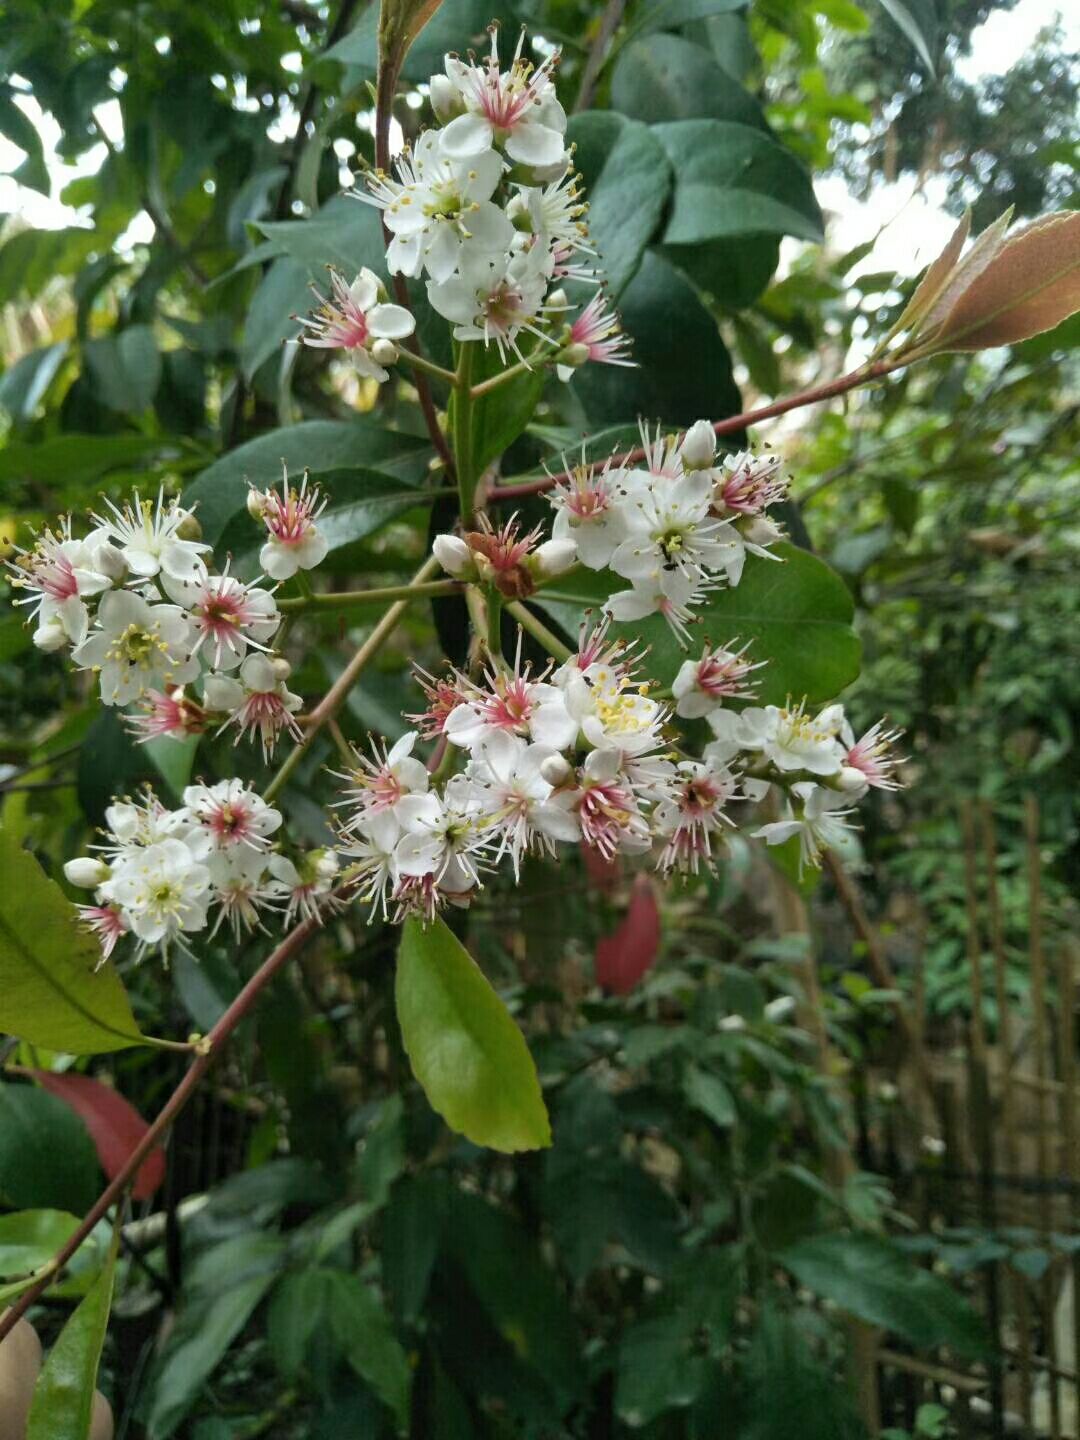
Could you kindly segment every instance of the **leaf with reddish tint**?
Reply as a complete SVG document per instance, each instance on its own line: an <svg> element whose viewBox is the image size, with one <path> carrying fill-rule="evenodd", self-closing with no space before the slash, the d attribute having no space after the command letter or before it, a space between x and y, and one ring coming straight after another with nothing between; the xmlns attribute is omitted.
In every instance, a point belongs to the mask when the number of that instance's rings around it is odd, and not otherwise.
<svg viewBox="0 0 1080 1440"><path fill-rule="evenodd" d="M658 957L661 934L660 917L653 882L648 874L640 874L635 878L630 904L625 918L613 933L599 940L596 947L595 970L598 983L610 993L622 995L631 992Z"/></svg>
<svg viewBox="0 0 1080 1440"><path fill-rule="evenodd" d="M1010 235L976 277L970 280L945 317L933 344L937 350L974 350L1016 343L1056 326L1080 309L1080 211L1056 213L1033 221Z"/></svg>
<svg viewBox="0 0 1080 1440"><path fill-rule="evenodd" d="M61 1074L37 1070L32 1073L43 1088L64 1102L83 1120L94 1144L103 1169L110 1180L118 1174L150 1127L128 1101L111 1088L88 1076L71 1073ZM164 1151L159 1147L151 1151L138 1170L132 1190L133 1199L140 1200L149 1198L161 1184L165 1173Z"/></svg>
<svg viewBox="0 0 1080 1440"><path fill-rule="evenodd" d="M584 844L580 847L584 867L591 887L605 894L609 894L618 883L621 873L620 863L618 857L608 859L593 847Z"/></svg>

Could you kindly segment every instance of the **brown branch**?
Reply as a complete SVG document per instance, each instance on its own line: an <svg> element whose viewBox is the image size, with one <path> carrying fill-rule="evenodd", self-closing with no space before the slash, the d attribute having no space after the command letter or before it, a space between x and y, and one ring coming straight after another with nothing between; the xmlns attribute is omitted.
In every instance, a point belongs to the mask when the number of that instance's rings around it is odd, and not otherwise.
<svg viewBox="0 0 1080 1440"><path fill-rule="evenodd" d="M164 1132L180 1113L209 1069L217 1052L252 1008L259 994L284 965L295 956L319 926L317 919L305 919L292 930L255 972L199 1046L199 1052L173 1092L121 1169L105 1189L69 1239L56 1253L40 1275L0 1318L0 1342L4 1339L19 1319L52 1282L62 1267L71 1259L114 1203L119 1200L146 1157L162 1140Z"/></svg>
<svg viewBox="0 0 1080 1440"><path fill-rule="evenodd" d="M906 359L883 359L839 378L762 407L715 422L712 427L717 436L722 436L800 408L833 398L881 378L906 364ZM488 503L518 499L545 491L555 485L572 478L572 472L568 470L518 484L490 488L487 495ZM645 449L639 447L617 456L614 463L618 465L632 464L646 457Z"/></svg>
<svg viewBox="0 0 1080 1440"><path fill-rule="evenodd" d="M599 77L606 59L610 42L618 27L625 9L626 0L608 0L587 58L572 113L579 113L587 109L593 97Z"/></svg>

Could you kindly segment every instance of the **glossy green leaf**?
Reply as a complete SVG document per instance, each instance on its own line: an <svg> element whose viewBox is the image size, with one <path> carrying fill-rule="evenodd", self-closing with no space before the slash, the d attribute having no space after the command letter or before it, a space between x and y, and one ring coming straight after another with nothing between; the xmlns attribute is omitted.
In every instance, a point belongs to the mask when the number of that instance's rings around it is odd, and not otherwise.
<svg viewBox="0 0 1080 1440"><path fill-rule="evenodd" d="M363 469L402 480L418 480L426 468L427 440L408 434L387 430L370 418L360 417L350 421L312 420L271 432L234 449L203 471L184 493L184 504L196 507L206 542L217 545L229 520L245 511L249 483L264 488L281 484L283 461L288 467L291 480L298 484L306 467L314 478L332 471ZM260 528L251 520L251 535L257 540Z"/></svg>
<svg viewBox="0 0 1080 1440"><path fill-rule="evenodd" d="M116 333L86 341L83 346L83 359L97 396L105 406L119 413L138 415L150 406L160 382L163 364L150 325L132 325Z"/></svg>
<svg viewBox="0 0 1080 1440"><path fill-rule="evenodd" d="M48 1356L38 1379L28 1421L27 1440L86 1440L90 1433L98 1371L112 1303L115 1263L115 1247L96 1280L67 1322Z"/></svg>
<svg viewBox="0 0 1080 1440"><path fill-rule="evenodd" d="M756 99L721 68L703 47L678 35L656 34L627 44L620 53L611 77L611 104L615 110L649 124L698 118L710 118L765 129L764 115Z"/></svg>
<svg viewBox="0 0 1080 1440"><path fill-rule="evenodd" d="M35 858L8 832L0 829L0 870L6 883L0 905L0 1030L36 1044L73 1054L95 1054L122 1049L142 1043L124 988L111 965L99 967L100 951L95 940L78 926L76 908L65 898L59 886L45 876Z"/></svg>
<svg viewBox="0 0 1080 1440"><path fill-rule="evenodd" d="M550 1128L534 1063L520 1030L475 962L440 918L426 927L414 918L405 922L397 960L396 1003L403 1041L415 1074L434 1109L455 1129L477 1144L506 1152L535 1149L550 1145Z"/></svg>
<svg viewBox="0 0 1080 1440"><path fill-rule="evenodd" d="M245 376L249 379L299 331L298 323L291 319L292 315L303 311L311 298L309 290L309 266L288 256L281 256L273 261L259 283L248 310L240 353Z"/></svg>
<svg viewBox="0 0 1080 1440"><path fill-rule="evenodd" d="M620 299L619 308L624 330L633 337L636 370L605 366L586 366L574 376L573 389L593 426L630 421L641 415L668 425L688 425L704 415L716 419L739 411L740 397L732 376L732 364L713 317L707 312L691 285L666 259L650 250Z"/></svg>
<svg viewBox="0 0 1080 1440"><path fill-rule="evenodd" d="M25 1275L45 1264L76 1230L79 1224L77 1217L65 1211L50 1209L33 1209L0 1216L0 1278Z"/></svg>
<svg viewBox="0 0 1080 1440"><path fill-rule="evenodd" d="M951 1286L931 1272L915 1267L890 1242L864 1234L828 1234L811 1237L781 1252L779 1259L803 1286L859 1318L900 1336L910 1344L928 1349L943 1344L965 1356L976 1358L986 1355L987 1338L981 1318Z"/></svg>
<svg viewBox="0 0 1080 1440"><path fill-rule="evenodd" d="M666 245L693 245L714 239L759 235L787 235L818 242L823 236L822 218L809 177L792 154L765 133L748 125L713 119L688 119L653 126L654 133L666 151L676 178L673 206L662 238Z"/></svg>
<svg viewBox="0 0 1080 1440"><path fill-rule="evenodd" d="M505 382L489 394L471 402L469 412L469 451L474 475L480 476L486 467L501 456L522 433L532 417L544 387L548 371L541 365ZM516 356L508 354L505 361L500 357L497 346L470 345L470 380L473 386L493 378L517 364ZM450 399L451 428L458 399L456 392Z"/></svg>
<svg viewBox="0 0 1080 1440"><path fill-rule="evenodd" d="M0 1194L12 1206L55 1209L81 1214L91 1206L99 1190L101 1173L94 1145L82 1120L60 1099L32 1085L0 1083Z"/></svg>
<svg viewBox="0 0 1080 1440"><path fill-rule="evenodd" d="M775 561L749 555L739 586L716 591L698 611L693 651L707 643L750 642L750 655L768 663L759 673L757 694L761 703L783 704L790 697L816 704L834 698L858 676L861 652L860 640L852 628L853 600L843 581L818 558L786 542L772 548ZM606 595L624 586L609 572L580 572L537 595L535 604L549 612L569 633L575 633L585 609L601 604ZM613 629L650 646L650 674L669 685L687 655L664 620L658 616Z"/></svg>
<svg viewBox="0 0 1080 1440"><path fill-rule="evenodd" d="M325 1276L327 1318L335 1338L347 1361L393 1412L402 1431L407 1425L411 1371L405 1352L393 1332L387 1311L373 1290L357 1276L338 1271L326 1271Z"/></svg>
<svg viewBox="0 0 1080 1440"><path fill-rule="evenodd" d="M689 1104L703 1114L719 1128L730 1128L737 1122L737 1113L733 1097L727 1084L717 1076L694 1065L689 1065L685 1073L683 1083L684 1094Z"/></svg>
<svg viewBox="0 0 1080 1440"><path fill-rule="evenodd" d="M0 380L0 405L16 424L31 419L68 354L68 342L63 341L30 351L4 372Z"/></svg>
<svg viewBox="0 0 1080 1440"><path fill-rule="evenodd" d="M583 178L589 202L589 243L596 250L612 295L619 298L638 270L647 246L657 236L672 187L672 171L662 148L648 126L613 112L593 112L572 117L568 126L567 139L576 146L575 161Z"/></svg>

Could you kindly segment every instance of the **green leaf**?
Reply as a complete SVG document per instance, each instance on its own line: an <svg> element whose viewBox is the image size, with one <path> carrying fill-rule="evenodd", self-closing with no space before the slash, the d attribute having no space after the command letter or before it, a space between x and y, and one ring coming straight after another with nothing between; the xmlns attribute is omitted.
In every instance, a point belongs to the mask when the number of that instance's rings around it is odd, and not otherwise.
<svg viewBox="0 0 1080 1440"><path fill-rule="evenodd" d="M816 704L833 698L858 676L861 646L851 624L855 606L845 584L823 562L805 551L786 543L772 548L776 561L749 555L739 586L718 591L695 613L701 617L698 633L701 643L725 644L734 639L749 641L752 658L768 662L759 675L759 703L783 704L789 696ZM534 602L553 616L569 633L575 633L586 608L595 607L623 584L607 572L581 573L540 592ZM650 645L650 674L670 686L686 655L662 617L654 616L630 626L615 626L613 631Z"/></svg>
<svg viewBox="0 0 1080 1440"><path fill-rule="evenodd" d="M26 1440L88 1440L93 1413L98 1371L112 1303L115 1263L115 1246L105 1265L84 1298L68 1320L47 1359L38 1379L28 1420Z"/></svg>
<svg viewBox="0 0 1080 1440"><path fill-rule="evenodd" d="M728 121L765 130L765 117L758 102L699 45L678 35L656 34L635 40L621 50L611 78L611 104L614 110L650 124L699 118Z"/></svg>
<svg viewBox="0 0 1080 1440"><path fill-rule="evenodd" d="M695 1353L684 1323L676 1314L638 1322L628 1327L620 1340L615 1399L615 1411L627 1425L636 1428L645 1426L669 1409L686 1407L694 1403L701 1391L707 1371L707 1358Z"/></svg>
<svg viewBox="0 0 1080 1440"><path fill-rule="evenodd" d="M151 327L147 325L131 325L118 333L87 341L83 344L83 358L97 397L109 408L119 413L139 415L150 406L161 379L162 363Z"/></svg>
<svg viewBox="0 0 1080 1440"><path fill-rule="evenodd" d="M215 546L219 542L230 519L245 511L249 483L261 488L281 484L283 461L297 484L305 467L316 477L329 472L371 468L403 480L418 479L424 473L429 446L426 439L386 429L370 418L360 417L350 421L313 420L273 431L234 449L204 470L184 492L184 505L196 506L205 541ZM257 540L260 528L252 521L251 535Z"/></svg>
<svg viewBox="0 0 1080 1440"><path fill-rule="evenodd" d="M547 375L545 367L541 364L502 384L491 393L470 402L468 450L474 475L479 476L490 463L505 453L530 422L543 390ZM497 347L472 344L470 382L474 385L495 377L518 362L511 355L506 363L501 359ZM458 404L458 395L456 391L450 398L451 429L453 433L455 411Z"/></svg>
<svg viewBox="0 0 1080 1440"><path fill-rule="evenodd" d="M99 1190L100 1172L96 1151L84 1124L72 1110L55 1096L33 1086L22 1084L0 1084L0 1193L15 1208L46 1208L81 1213L90 1208Z"/></svg>
<svg viewBox="0 0 1080 1440"><path fill-rule="evenodd" d="M937 36L937 13L934 0L880 0L881 5L909 41L932 77L936 74L933 53Z"/></svg>
<svg viewBox="0 0 1080 1440"><path fill-rule="evenodd" d="M405 1176L394 1188L382 1222L381 1256L384 1282L388 1289L397 1314L403 1323L412 1324L421 1313L439 1246L447 1199L447 1189L442 1177L430 1175Z"/></svg>
<svg viewBox="0 0 1080 1440"><path fill-rule="evenodd" d="M327 1297L326 1272L315 1267L287 1273L275 1287L268 1309L267 1322L267 1338L277 1366L287 1380L295 1380L303 1366L308 1347L316 1328L322 1328Z"/></svg>
<svg viewBox="0 0 1080 1440"><path fill-rule="evenodd" d="M179 443L174 439L136 434L102 435L66 433L36 444L17 442L0 448L0 482L13 480L88 485L107 473L156 458L179 454Z"/></svg>
<svg viewBox="0 0 1080 1440"><path fill-rule="evenodd" d="M660 144L646 125L613 112L592 112L572 117L567 129L567 140L576 145L575 162L582 174L589 203L589 243L595 248L613 298L619 297L637 272L648 244L657 235L672 187L671 168Z"/></svg>
<svg viewBox="0 0 1080 1440"><path fill-rule="evenodd" d="M427 927L412 917L404 925L398 956L396 983L396 1003L403 1041L415 1074L433 1107L450 1126L477 1144L505 1152L535 1149L550 1145L550 1128L536 1069L521 1032L475 962L440 918Z"/></svg>
<svg viewBox="0 0 1080 1440"><path fill-rule="evenodd" d="M445 54L450 51L465 53L471 47L485 51L489 43L485 28L502 12L509 21L513 18L507 8L493 0L443 0L442 4L421 31L406 55L401 74L405 80L427 82L433 72L442 71ZM367 7L352 31L328 50L325 57L357 68L366 73L374 74L378 61L378 7ZM503 30L504 39L515 32L512 26Z"/></svg>
<svg viewBox="0 0 1080 1440"><path fill-rule="evenodd" d="M767 1302L763 1306L743 1364L741 1394L727 1398L725 1421L738 1440L790 1440L795 1416L799 1440L868 1440L868 1433L856 1415L848 1387L840 1381L832 1368L814 1355L800 1330L799 1317L783 1313ZM776 1376L783 1376L783 1384L776 1384Z"/></svg>
<svg viewBox="0 0 1080 1440"><path fill-rule="evenodd" d="M649 0L631 31L635 38L659 30L673 30L695 21L741 9L746 0Z"/></svg>
<svg viewBox="0 0 1080 1440"><path fill-rule="evenodd" d="M394 1413L400 1429L404 1430L408 1420L411 1371L404 1349L394 1334L386 1308L374 1292L356 1276L338 1271L326 1271L326 1311L333 1334L348 1363Z"/></svg>
<svg viewBox="0 0 1080 1440"><path fill-rule="evenodd" d="M298 325L290 316L306 309L310 297L308 264L283 256L273 261L257 287L248 310L240 352L244 374L249 379L298 332Z"/></svg>
<svg viewBox="0 0 1080 1440"><path fill-rule="evenodd" d="M75 907L67 901L57 885L46 878L35 858L8 832L0 828L0 871L6 881L0 907L0 1030L45 1047L75 1055L105 1053L143 1043L122 984L111 965L96 969L101 957L96 941L79 927Z"/></svg>
<svg viewBox="0 0 1080 1440"><path fill-rule="evenodd" d="M757 235L789 235L816 242L823 238L823 221L808 175L792 154L766 134L751 126L713 119L688 119L653 126L653 131L667 153L676 178L674 202L662 239L666 245L695 245L709 240Z"/></svg>
<svg viewBox="0 0 1080 1440"><path fill-rule="evenodd" d="M736 1124L737 1113L730 1089L720 1078L694 1065L689 1065L683 1079L683 1091L688 1103L703 1114L720 1128L730 1128Z"/></svg>
<svg viewBox="0 0 1080 1440"><path fill-rule="evenodd" d="M180 740L167 736L158 737L147 742L143 748L177 800L181 800L183 790L189 783L200 738L196 735Z"/></svg>
<svg viewBox="0 0 1080 1440"><path fill-rule="evenodd" d="M0 1278L25 1275L47 1263L76 1230L80 1222L75 1216L65 1211L50 1209L32 1209L0 1217Z"/></svg>
<svg viewBox="0 0 1080 1440"><path fill-rule="evenodd" d="M987 1354L987 1337L980 1317L944 1280L911 1264L889 1242L861 1233L817 1235L781 1252L778 1258L803 1286L861 1319L889 1330L913 1345L926 1349L945 1344L961 1355L977 1358Z"/></svg>
<svg viewBox="0 0 1080 1440"><path fill-rule="evenodd" d="M30 351L4 372L0 382L0 407L6 410L16 424L31 419L68 353L68 342L63 341Z"/></svg>
<svg viewBox="0 0 1080 1440"><path fill-rule="evenodd" d="M648 250L636 275L621 296L619 306L624 329L633 337L636 370L605 366L586 366L576 374L571 384L593 426L629 421L640 415L672 426L688 425L704 415L715 419L738 412L741 398L733 380L731 362L713 317L706 311L690 284L666 259Z"/></svg>
<svg viewBox="0 0 1080 1440"><path fill-rule="evenodd" d="M255 1234L219 1245L201 1256L197 1273L187 1276L188 1287L203 1288L203 1294L188 1300L164 1350L152 1388L147 1421L147 1440L165 1440L173 1434L203 1390L206 1382L274 1282L284 1251L283 1243L276 1238Z"/></svg>
<svg viewBox="0 0 1080 1440"><path fill-rule="evenodd" d="M361 267L368 267L380 273L384 270L385 250L378 209L351 196L341 195L333 198L312 217L304 220L260 222L257 228L286 255L307 267L309 279L318 283L325 293L327 287L326 267L331 265L340 270L350 282ZM295 321L288 333L296 333Z"/></svg>

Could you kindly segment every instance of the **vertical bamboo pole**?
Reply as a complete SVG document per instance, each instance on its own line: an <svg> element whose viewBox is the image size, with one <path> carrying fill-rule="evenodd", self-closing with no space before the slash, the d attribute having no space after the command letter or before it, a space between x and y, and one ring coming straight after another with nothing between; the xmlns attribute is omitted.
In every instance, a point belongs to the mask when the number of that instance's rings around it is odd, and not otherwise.
<svg viewBox="0 0 1080 1440"><path fill-rule="evenodd" d="M1020 1170L1020 1148L1018 1143L1013 1078L1012 1018L1007 989L1007 962L1004 929L997 880L997 854L996 829L992 807L984 800L980 808L991 941L994 965L995 998L998 1014L998 1042L1000 1087L1000 1110L1005 1170L1014 1179ZM1022 1414L1027 1436L1032 1436L1034 1428L1030 1308L1025 1278L1007 1266L1006 1273L1017 1326L1017 1345Z"/></svg>
<svg viewBox="0 0 1080 1440"><path fill-rule="evenodd" d="M1041 862L1039 852L1039 813L1036 797L1029 793L1025 798L1024 818L1027 859L1029 909L1029 955L1036 1075L1043 1083L1050 1078L1046 1006L1046 970L1043 946L1041 905ZM1039 1287L1041 1318L1044 1345L1049 1366L1051 1440L1061 1440L1060 1396L1058 1388L1056 1342L1053 1309L1053 1266L1042 1277ZM1037 1166L1040 1183L1039 1226L1048 1249L1052 1220L1049 1187L1052 1165L1049 1142L1046 1085L1041 1083L1035 1094L1037 1134Z"/></svg>
<svg viewBox="0 0 1080 1440"><path fill-rule="evenodd" d="M977 843L972 803L965 798L961 808L967 918L966 942L971 988L971 1020L969 1032L969 1061L970 1097L974 1127L978 1174L978 1199L980 1222L987 1232L996 1230L993 1128L987 1058L982 967L983 951L978 888ZM989 1365L992 1434L996 1440L1004 1440L1004 1397L999 1278L997 1264L985 1267L984 1284L987 1321L993 1349Z"/></svg>

